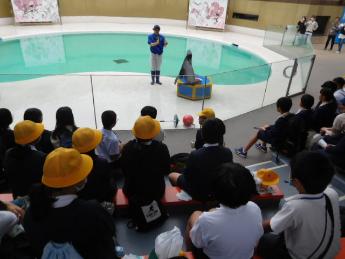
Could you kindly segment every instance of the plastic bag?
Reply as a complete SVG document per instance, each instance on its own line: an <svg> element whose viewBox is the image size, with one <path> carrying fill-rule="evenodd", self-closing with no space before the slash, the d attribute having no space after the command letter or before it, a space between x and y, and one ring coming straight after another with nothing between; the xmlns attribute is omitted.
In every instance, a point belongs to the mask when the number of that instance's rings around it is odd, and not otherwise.
<svg viewBox="0 0 345 259"><path fill-rule="evenodd" d="M182 250L183 240L180 229L175 226L171 231L165 232L158 235L155 241L155 251L159 259L166 259L178 256L181 250Z"/></svg>

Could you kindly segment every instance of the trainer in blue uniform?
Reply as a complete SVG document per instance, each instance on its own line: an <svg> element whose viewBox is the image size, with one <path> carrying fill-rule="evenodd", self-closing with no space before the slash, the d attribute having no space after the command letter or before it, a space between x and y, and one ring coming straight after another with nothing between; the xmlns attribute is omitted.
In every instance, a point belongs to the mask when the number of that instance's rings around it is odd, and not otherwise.
<svg viewBox="0 0 345 259"><path fill-rule="evenodd" d="M149 35L148 38L148 44L150 45L151 57L151 74L152 80L151 84L152 86L155 82L155 78L156 79L156 83L160 85L162 84L159 79L160 75L160 69L162 61L162 56L164 47L166 47L168 43L165 39L165 37L164 36L159 34L160 30L160 26L156 24L153 28L154 33Z"/></svg>

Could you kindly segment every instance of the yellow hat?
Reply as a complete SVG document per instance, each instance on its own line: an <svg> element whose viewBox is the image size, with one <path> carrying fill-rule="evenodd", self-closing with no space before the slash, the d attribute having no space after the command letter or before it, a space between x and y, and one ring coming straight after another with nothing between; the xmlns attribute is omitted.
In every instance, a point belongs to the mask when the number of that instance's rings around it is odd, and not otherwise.
<svg viewBox="0 0 345 259"><path fill-rule="evenodd" d="M88 176L92 169L93 165L93 161L91 157L87 155L81 154L75 149L69 148L58 148L50 153L47 157L44 164L43 170L42 183L47 186L53 188L62 188L72 186L82 181Z"/></svg>
<svg viewBox="0 0 345 259"><path fill-rule="evenodd" d="M257 171L256 176L262 181L262 185L270 186L278 184L280 179L279 175L277 173L270 169L259 169L261 170Z"/></svg>
<svg viewBox="0 0 345 259"><path fill-rule="evenodd" d="M94 149L99 145L102 140L102 133L101 131L89 128L79 128L73 133L72 138L73 148L77 149L80 153L86 153Z"/></svg>
<svg viewBox="0 0 345 259"><path fill-rule="evenodd" d="M207 119L211 118L215 118L215 113L213 109L211 108L204 108L199 114L198 112L198 116L201 117L206 117Z"/></svg>
<svg viewBox="0 0 345 259"><path fill-rule="evenodd" d="M42 134L44 130L44 125L40 123L36 123L29 120L25 120L20 122L15 125L14 130L15 142L22 145L29 144L33 142L39 138Z"/></svg>
<svg viewBox="0 0 345 259"><path fill-rule="evenodd" d="M158 121L154 119L149 116L140 116L136 121L134 126L132 130L133 135L137 138L139 139L148 140L152 139L160 133L161 129L159 121Z"/></svg>

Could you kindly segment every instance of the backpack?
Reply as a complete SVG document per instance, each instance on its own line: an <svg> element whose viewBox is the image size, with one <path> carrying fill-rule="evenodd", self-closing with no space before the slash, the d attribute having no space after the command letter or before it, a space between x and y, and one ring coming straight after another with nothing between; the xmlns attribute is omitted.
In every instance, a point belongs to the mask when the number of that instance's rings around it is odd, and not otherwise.
<svg viewBox="0 0 345 259"><path fill-rule="evenodd" d="M188 153L179 153L174 155L170 158L170 162L171 172L175 172L182 173L186 167L187 161L189 157L190 154Z"/></svg>
<svg viewBox="0 0 345 259"><path fill-rule="evenodd" d="M57 243L50 241L52 242L48 242L44 248L43 253L41 259L83 259L75 249L72 244L68 243Z"/></svg>
<svg viewBox="0 0 345 259"><path fill-rule="evenodd" d="M142 200L134 198L129 198L129 211L131 219L126 226L129 228L133 228L139 232L145 232L153 228L163 222L169 217L165 210L160 201L155 200L147 201Z"/></svg>

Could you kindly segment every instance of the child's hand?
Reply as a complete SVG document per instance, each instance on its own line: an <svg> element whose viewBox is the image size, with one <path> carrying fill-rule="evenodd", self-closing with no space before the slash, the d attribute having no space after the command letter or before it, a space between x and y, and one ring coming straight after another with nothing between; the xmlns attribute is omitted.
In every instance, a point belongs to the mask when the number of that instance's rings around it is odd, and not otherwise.
<svg viewBox="0 0 345 259"><path fill-rule="evenodd" d="M24 213L25 213L23 209L11 203L6 203L7 210L13 213L21 220L24 218Z"/></svg>

